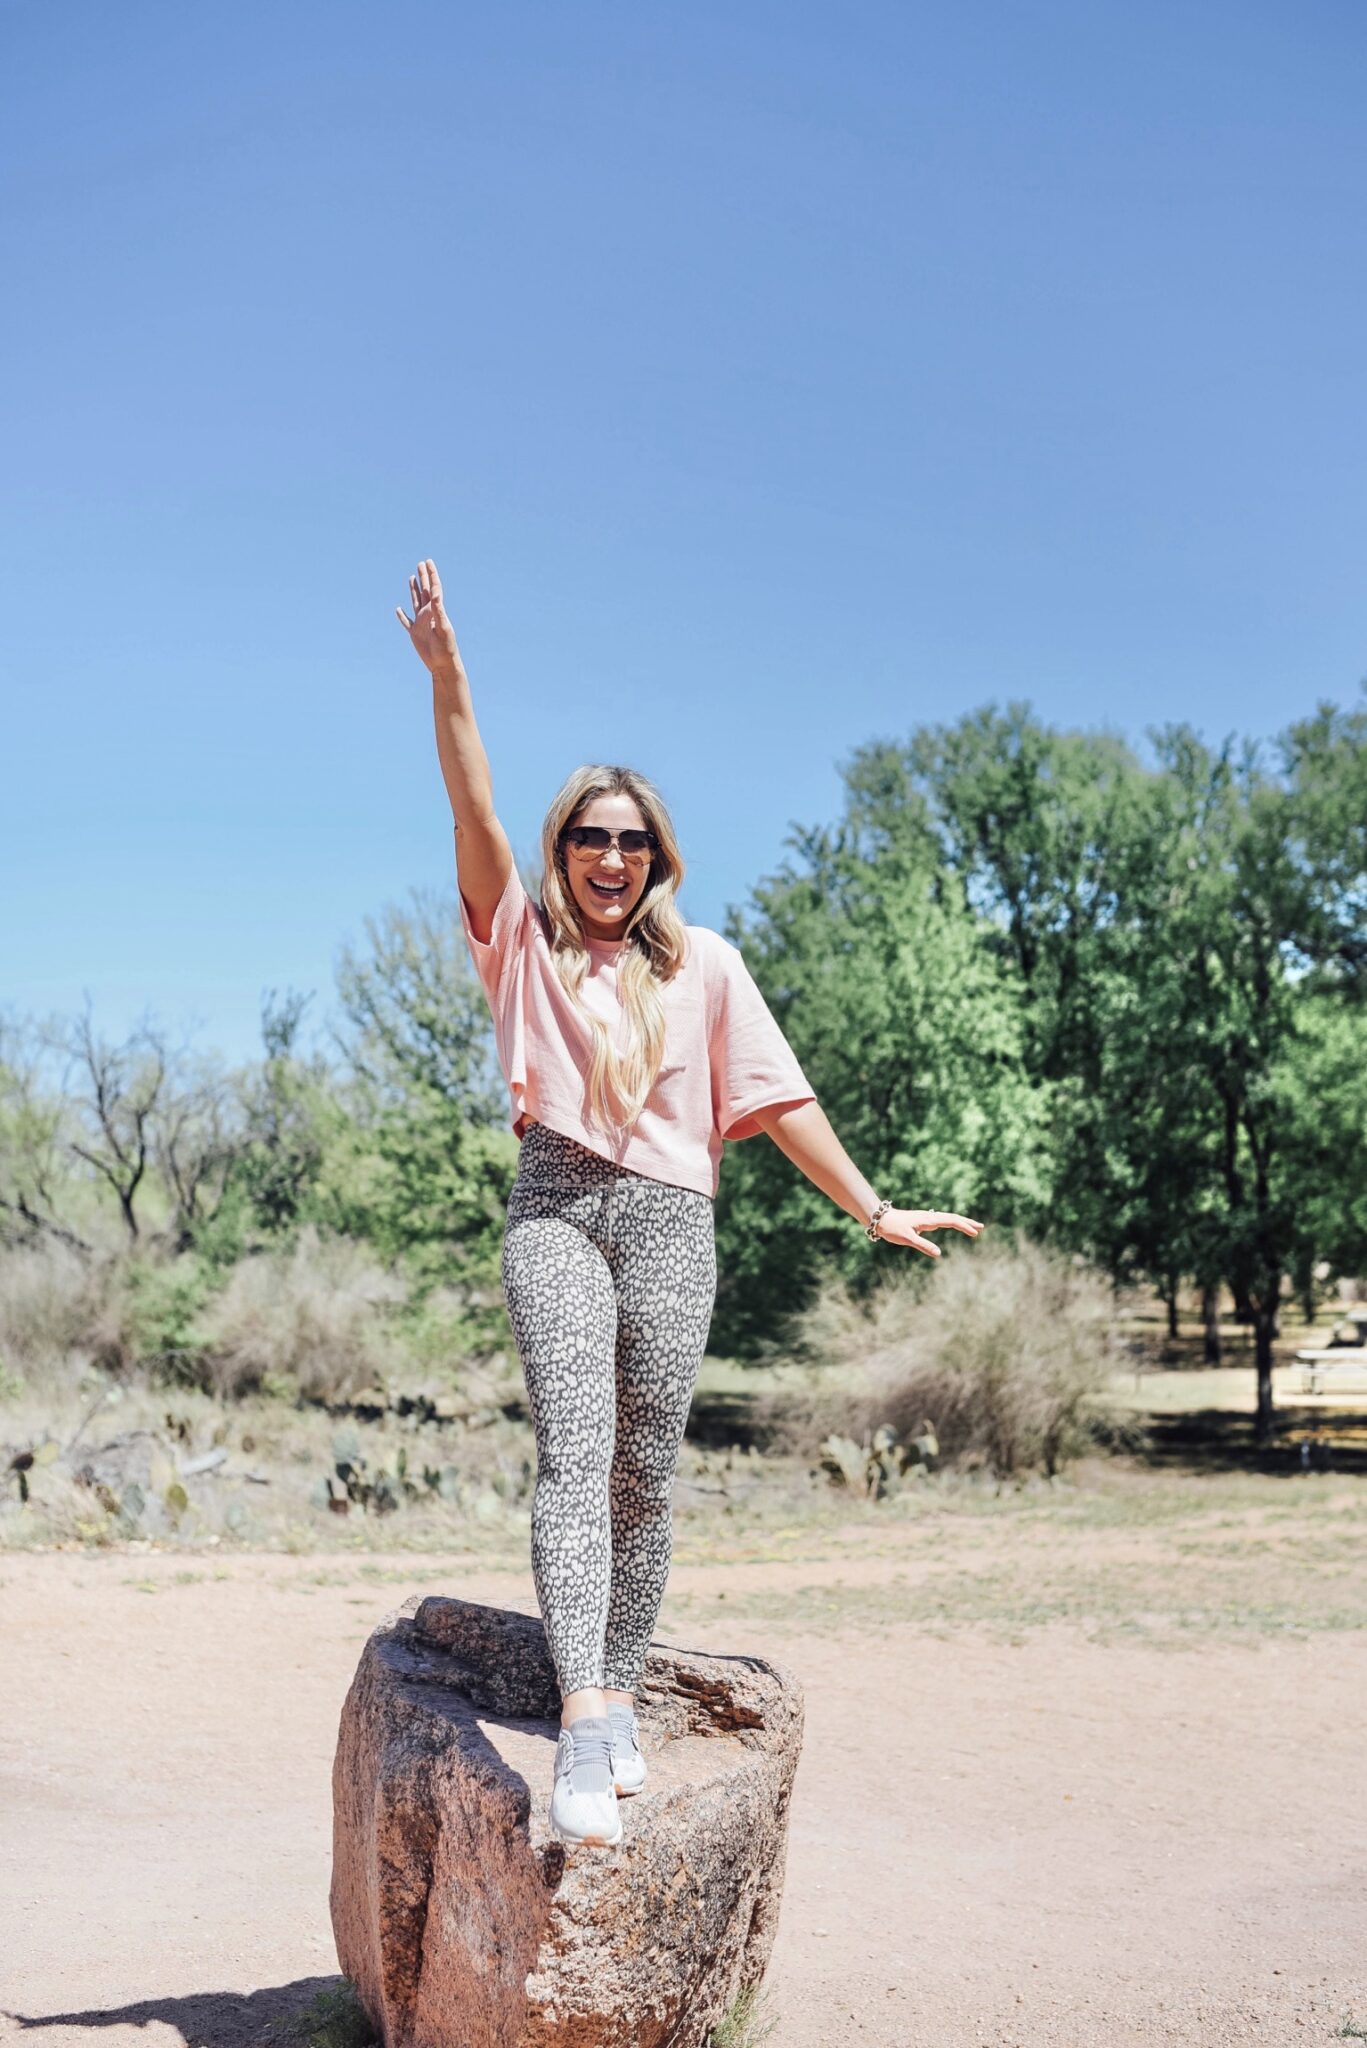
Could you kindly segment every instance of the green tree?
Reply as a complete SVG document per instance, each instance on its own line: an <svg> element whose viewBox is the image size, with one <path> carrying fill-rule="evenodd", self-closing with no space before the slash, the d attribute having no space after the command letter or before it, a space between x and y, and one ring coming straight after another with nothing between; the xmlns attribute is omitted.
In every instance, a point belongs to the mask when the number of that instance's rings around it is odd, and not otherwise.
<svg viewBox="0 0 1367 2048"><path fill-rule="evenodd" d="M795 859L754 892L750 913L729 926L838 1133L870 1179L903 1199L1011 1220L1039 1214L1049 1199L1049 1168L1044 1139L1048 1091L1032 1088L1025 1070L1020 979L969 905L960 880L936 864L934 845L910 817L870 813L873 761L863 761L848 777L848 815L839 829L794 835ZM875 1271L865 1237L767 1144L733 1147L718 1198L720 1269L716 1340L738 1351L754 1351L811 1299L823 1269L838 1264L856 1285Z"/></svg>
<svg viewBox="0 0 1367 2048"><path fill-rule="evenodd" d="M873 1177L1002 1220L1014 1221L1105 1264L1117 1280L1150 1280L1175 1308L1180 1284L1194 1278L1210 1303L1226 1281L1254 1322L1260 1428L1270 1429L1272 1345L1285 1282L1308 1292L1321 1259L1342 1270L1367 1261L1362 1215L1367 1146L1363 1109L1367 878L1367 715L1322 708L1280 740L1276 763L1256 744L1209 746L1185 726L1155 734L1147 767L1113 734L1054 733L1015 703L861 749L845 772L846 814L836 830L795 836L796 859L754 894L752 914L732 927L843 1137ZM786 1307L800 1306L820 1265L850 1258L850 1231L764 1148L743 1147L728 1165L719 1212L726 1252L721 1325L737 1344L756 1344Z"/></svg>
<svg viewBox="0 0 1367 2048"><path fill-rule="evenodd" d="M1317 984L1358 1002L1367 1001L1367 704L1348 711L1324 702L1311 717L1292 724L1278 742L1282 775L1290 797L1288 855L1303 885L1296 945L1317 976Z"/></svg>
<svg viewBox="0 0 1367 2048"><path fill-rule="evenodd" d="M337 984L346 1024L338 1039L345 1063L349 1124L338 1136L321 1173L315 1205L318 1220L366 1238L386 1255L401 1256L424 1281L461 1283L496 1316L498 1303L497 1266L505 1203L516 1171L517 1143L506 1123L506 1098L495 1060L487 1005L466 948L453 895L415 890L408 906L390 906L366 923L366 948L342 950Z"/></svg>
<svg viewBox="0 0 1367 2048"><path fill-rule="evenodd" d="M245 1196L252 1221L269 1238L286 1234L311 1216L313 1201L330 1144L341 1142L348 1120L335 1075L321 1051L305 1057L299 1039L310 996L288 989L282 997L273 989L263 997L261 1017L263 1059L243 1077L240 1088L245 1135L234 1168L235 1183Z"/></svg>
<svg viewBox="0 0 1367 2048"><path fill-rule="evenodd" d="M1306 1281L1321 1256L1357 1267L1367 1258L1367 1237L1358 1226L1367 1179L1367 1138L1360 1073L1367 1064L1367 1018L1354 1000L1357 974L1343 969L1354 942L1333 862L1315 854L1296 780L1269 768L1262 750L1251 744L1210 749L1183 727L1160 736L1162 837L1150 868L1163 887L1161 924L1147 904L1151 940L1135 977L1145 1024L1128 1071L1142 1063L1154 1087L1165 1076L1188 1089L1193 1143L1187 1200L1205 1215L1204 1255L1253 1306L1260 1434L1271 1432L1273 1345L1284 1279ZM1326 950L1328 972L1314 973L1306 946L1329 931L1326 905L1335 906L1339 929Z"/></svg>

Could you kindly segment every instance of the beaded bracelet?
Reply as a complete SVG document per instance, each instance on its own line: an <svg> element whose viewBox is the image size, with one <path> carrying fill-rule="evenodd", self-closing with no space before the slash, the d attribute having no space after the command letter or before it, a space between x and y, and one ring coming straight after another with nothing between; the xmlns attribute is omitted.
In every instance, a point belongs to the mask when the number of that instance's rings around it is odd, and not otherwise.
<svg viewBox="0 0 1367 2048"><path fill-rule="evenodd" d="M890 1200L881 1200L878 1205L868 1223L864 1226L866 1234L870 1240L875 1242L879 1240L878 1224L884 1214L894 1207Z"/></svg>

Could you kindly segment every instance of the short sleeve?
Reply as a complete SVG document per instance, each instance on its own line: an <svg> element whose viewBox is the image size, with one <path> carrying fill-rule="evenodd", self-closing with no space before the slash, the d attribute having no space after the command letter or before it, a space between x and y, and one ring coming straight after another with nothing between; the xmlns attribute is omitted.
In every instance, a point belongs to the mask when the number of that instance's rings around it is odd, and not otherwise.
<svg viewBox="0 0 1367 2048"><path fill-rule="evenodd" d="M718 982L709 1037L713 1108L717 1128L724 1139L739 1140L758 1134L762 1127L754 1119L758 1110L817 1099L799 1063L739 951L730 941L719 940L716 949Z"/></svg>
<svg viewBox="0 0 1367 2048"><path fill-rule="evenodd" d="M479 978L491 1003L495 1001L506 970L521 943L529 906L529 898L514 863L494 911L489 940L484 942L476 938L471 926L469 909L458 885L458 896L462 926Z"/></svg>

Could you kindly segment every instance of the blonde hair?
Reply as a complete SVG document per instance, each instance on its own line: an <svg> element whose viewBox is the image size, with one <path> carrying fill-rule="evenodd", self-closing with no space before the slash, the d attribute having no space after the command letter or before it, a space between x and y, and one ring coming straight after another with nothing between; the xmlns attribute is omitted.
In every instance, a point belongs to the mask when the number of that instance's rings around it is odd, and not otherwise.
<svg viewBox="0 0 1367 2048"><path fill-rule="evenodd" d="M553 962L560 980L590 1025L593 1042L586 1088L592 1118L605 1130L612 1125L626 1132L636 1122L659 1073L665 1046L665 1018L660 989L677 975L687 952L686 930L674 900L685 871L672 821L660 793L646 777L628 767L586 764L572 772L548 809L542 828L543 877L541 895L548 922ZM580 991L590 965L581 915L568 883L560 835L590 800L607 794L630 796L656 838L646 885L626 924L616 986L627 1021L627 1044L620 1055L604 1022L584 1005Z"/></svg>

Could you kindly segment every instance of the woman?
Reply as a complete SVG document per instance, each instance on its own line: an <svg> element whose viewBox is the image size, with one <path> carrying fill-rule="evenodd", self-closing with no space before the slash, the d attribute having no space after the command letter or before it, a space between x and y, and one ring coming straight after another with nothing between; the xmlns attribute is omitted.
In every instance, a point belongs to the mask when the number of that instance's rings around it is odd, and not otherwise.
<svg viewBox="0 0 1367 2048"><path fill-rule="evenodd" d="M708 1330L716 1282L712 1208L723 1141L765 1132L812 1182L877 1237L939 1257L925 1231L950 1227L974 1238L983 1226L957 1214L898 1209L879 1197L845 1153L736 948L711 930L682 923L675 900L684 869L664 801L644 777L626 768L582 767L565 782L544 821L541 904L530 902L495 810L489 767L434 561L423 561L408 582L415 616L395 610L433 679L437 748L454 816L461 919L490 1007L521 1151L503 1245L502 1278L538 1443L531 1540L534 1582L562 1698L550 1817L562 1840L610 1846L622 1839L617 1797L641 1790L646 1774L633 1704L670 1566L672 1479Z"/></svg>

